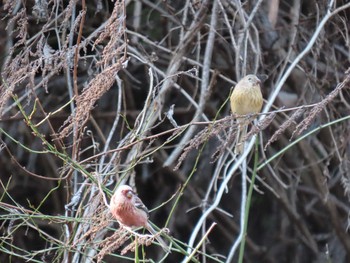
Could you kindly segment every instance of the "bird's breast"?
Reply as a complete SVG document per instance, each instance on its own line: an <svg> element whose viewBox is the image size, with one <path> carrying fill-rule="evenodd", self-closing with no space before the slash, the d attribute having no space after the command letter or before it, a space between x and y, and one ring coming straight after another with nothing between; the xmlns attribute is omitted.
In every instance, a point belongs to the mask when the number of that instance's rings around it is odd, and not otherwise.
<svg viewBox="0 0 350 263"><path fill-rule="evenodd" d="M145 212L136 208L127 206L120 206L111 211L113 215L113 216L121 223L126 226L131 227L136 227L145 226L148 218Z"/></svg>
<svg viewBox="0 0 350 263"><path fill-rule="evenodd" d="M238 89L234 90L231 96L231 109L233 113L240 115L244 115L248 114L257 113L261 111L263 100L260 88L255 86L255 87L246 88Z"/></svg>

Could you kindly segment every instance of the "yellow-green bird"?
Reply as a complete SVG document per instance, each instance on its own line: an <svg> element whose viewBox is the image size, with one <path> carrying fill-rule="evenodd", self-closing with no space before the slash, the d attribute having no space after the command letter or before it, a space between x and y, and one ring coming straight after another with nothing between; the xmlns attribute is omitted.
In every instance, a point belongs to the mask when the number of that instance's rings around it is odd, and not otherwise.
<svg viewBox="0 0 350 263"><path fill-rule="evenodd" d="M239 81L235 87L231 95L230 100L231 109L233 114L240 115L245 115L256 114L260 112L262 108L263 103L263 99L260 86L261 80L256 76L251 74L246 76ZM247 116L237 116L237 120L239 127L237 133L237 137L235 149L235 154L242 154L244 147L244 139L247 133L247 128L252 119Z"/></svg>

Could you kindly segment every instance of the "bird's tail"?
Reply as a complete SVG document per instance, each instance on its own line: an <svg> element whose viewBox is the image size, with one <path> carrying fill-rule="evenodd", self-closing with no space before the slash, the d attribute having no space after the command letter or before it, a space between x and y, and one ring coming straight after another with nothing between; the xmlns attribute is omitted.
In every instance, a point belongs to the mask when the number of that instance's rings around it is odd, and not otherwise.
<svg viewBox="0 0 350 263"><path fill-rule="evenodd" d="M147 223L147 226L146 227L149 232L153 235L154 235L154 236L161 246L166 253L170 253L171 252L169 247L165 242L160 236L160 233L155 230L150 224L151 223Z"/></svg>
<svg viewBox="0 0 350 263"><path fill-rule="evenodd" d="M235 154L239 154L239 155L243 153L245 144L246 136L248 127L248 123L242 121L239 125L237 132L236 143L236 145L234 151Z"/></svg>

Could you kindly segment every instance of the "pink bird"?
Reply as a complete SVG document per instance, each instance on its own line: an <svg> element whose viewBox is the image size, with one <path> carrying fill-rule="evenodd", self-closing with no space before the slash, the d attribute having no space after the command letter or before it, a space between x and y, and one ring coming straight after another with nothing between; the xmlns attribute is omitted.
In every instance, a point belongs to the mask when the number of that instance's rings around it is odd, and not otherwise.
<svg viewBox="0 0 350 263"><path fill-rule="evenodd" d="M148 221L149 216L147 207L143 203L130 186L126 185L121 185L116 191L113 195L110 202L110 210L112 214L118 222L122 225L130 228L137 227L143 227L147 229L157 240L163 248L165 252L170 252L169 248L162 238L157 233L153 228Z"/></svg>

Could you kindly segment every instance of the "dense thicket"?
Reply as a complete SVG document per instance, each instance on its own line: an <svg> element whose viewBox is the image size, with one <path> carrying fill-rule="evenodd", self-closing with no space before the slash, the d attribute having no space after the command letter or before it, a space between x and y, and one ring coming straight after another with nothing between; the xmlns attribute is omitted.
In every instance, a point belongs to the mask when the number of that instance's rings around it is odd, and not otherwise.
<svg viewBox="0 0 350 263"><path fill-rule="evenodd" d="M242 191L246 189L241 178L246 178L249 188L252 177L256 173L247 229L244 262L350 262L350 244L348 228L350 181L350 121L349 67L350 57L350 5L347 1L255 0L251 1L219 0L154 1L144 0L89 1L59 0L4 1L1 8L0 35L1 72L0 123L1 144L0 165L0 262L132 262L136 256L134 239L112 219L108 209L109 199L117 184L131 184L151 211L150 218L159 228L169 228L173 252L162 262L181 262L190 251L185 245L198 246L198 251L189 257L190 262L237 262L239 251L235 246L241 226ZM248 73L256 74L263 80L264 112L250 128L247 138L246 158L239 158L233 154L237 128L235 117L231 115L227 100L235 83ZM138 249L140 259L161 261L163 251L144 236L137 240L144 248L144 254ZM255 137L259 143L255 151Z"/></svg>

